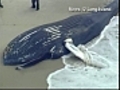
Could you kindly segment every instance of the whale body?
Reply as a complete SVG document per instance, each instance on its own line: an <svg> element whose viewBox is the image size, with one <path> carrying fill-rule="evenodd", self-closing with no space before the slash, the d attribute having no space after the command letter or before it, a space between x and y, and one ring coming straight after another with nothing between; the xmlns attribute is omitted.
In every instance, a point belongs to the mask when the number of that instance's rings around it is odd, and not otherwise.
<svg viewBox="0 0 120 90"><path fill-rule="evenodd" d="M76 46L80 44L85 44L87 43L99 35L100 35L105 26L109 23L110 19L114 16L117 15L118 9L118 0L115 0L105 7L106 8L111 8L111 11L107 11L91 12L86 14L82 14L71 16L63 20L58 21L53 23L47 24L42 25L31 29L19 35L10 42L5 49L3 53L3 61L4 65L20 65L21 68L26 68L34 65L44 60L51 59L57 59L64 55L71 53L69 52L71 51L67 50L64 44L64 40L68 38L72 38Z"/></svg>

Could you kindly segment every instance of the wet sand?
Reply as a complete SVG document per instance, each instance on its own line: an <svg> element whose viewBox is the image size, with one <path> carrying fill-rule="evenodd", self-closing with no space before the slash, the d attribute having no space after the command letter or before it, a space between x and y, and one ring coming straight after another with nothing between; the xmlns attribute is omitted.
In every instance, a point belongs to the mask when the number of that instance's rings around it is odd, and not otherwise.
<svg viewBox="0 0 120 90"><path fill-rule="evenodd" d="M0 88L47 88L47 84L46 79L49 74L54 71L63 67L64 67L64 64L63 64L61 59L57 60L48 60L40 63L35 66L32 67L25 70L19 71L14 70L15 66L4 66L2 62L2 54L4 49L9 42L15 37L21 33L34 27L40 25L56 21L63 19L69 16L77 14L83 12L69 12L68 9L70 6L73 7L84 7L82 6L96 7L105 5L108 0L65 0L43 0L39 1L41 2L40 6L41 10L37 11L34 11L36 10L30 8L31 6L30 0L2 0L4 7L2 10L0 7Z"/></svg>

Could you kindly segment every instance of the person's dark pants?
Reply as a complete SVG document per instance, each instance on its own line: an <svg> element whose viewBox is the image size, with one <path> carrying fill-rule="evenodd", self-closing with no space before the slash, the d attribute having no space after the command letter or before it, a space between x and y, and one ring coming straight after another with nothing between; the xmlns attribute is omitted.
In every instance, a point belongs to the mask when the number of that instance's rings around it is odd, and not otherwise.
<svg viewBox="0 0 120 90"><path fill-rule="evenodd" d="M32 4L32 8L36 8L36 10L39 10L39 0L31 0Z"/></svg>
<svg viewBox="0 0 120 90"><path fill-rule="evenodd" d="M0 7L3 8L3 6L1 2L1 0L0 1Z"/></svg>

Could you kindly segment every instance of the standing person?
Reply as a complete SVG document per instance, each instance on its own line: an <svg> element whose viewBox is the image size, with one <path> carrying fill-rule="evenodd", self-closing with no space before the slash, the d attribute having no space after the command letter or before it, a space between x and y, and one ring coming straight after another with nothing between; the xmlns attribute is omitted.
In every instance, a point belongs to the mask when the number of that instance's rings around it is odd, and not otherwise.
<svg viewBox="0 0 120 90"><path fill-rule="evenodd" d="M36 8L37 12L39 9L39 0L31 0L32 6L32 8Z"/></svg>
<svg viewBox="0 0 120 90"><path fill-rule="evenodd" d="M0 7L3 8L3 6L1 2L1 0L0 1Z"/></svg>

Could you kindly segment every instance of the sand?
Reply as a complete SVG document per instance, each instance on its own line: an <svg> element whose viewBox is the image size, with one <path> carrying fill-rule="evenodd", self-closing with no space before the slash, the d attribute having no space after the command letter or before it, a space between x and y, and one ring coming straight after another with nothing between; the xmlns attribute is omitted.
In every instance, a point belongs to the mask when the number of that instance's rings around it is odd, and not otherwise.
<svg viewBox="0 0 120 90"><path fill-rule="evenodd" d="M55 71L65 66L63 64L61 59L57 60L48 60L40 63L35 66L22 71L17 71L13 68L15 68L15 66L4 66L2 62L2 54L4 49L11 40L21 33L34 27L40 25L56 21L66 18L66 17L80 13L86 13L84 12L69 12L68 9L70 7L81 7L86 6L93 7L104 6L109 0L66 0L41 0L41 2L40 6L41 10L37 11L34 11L36 10L30 8L31 6L30 0L2 0L2 2L4 6L4 9L0 8L0 88L47 88L48 86L46 79L50 73Z"/></svg>

